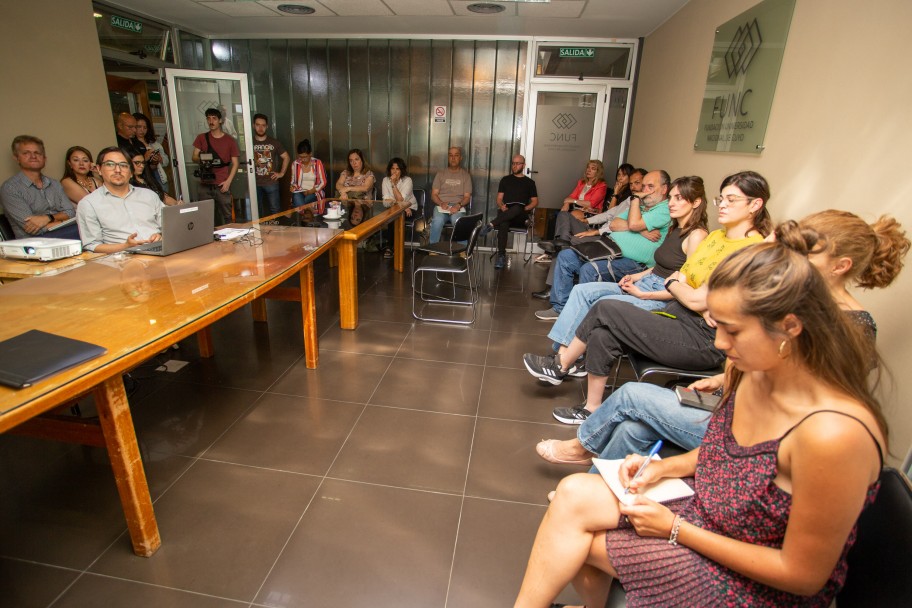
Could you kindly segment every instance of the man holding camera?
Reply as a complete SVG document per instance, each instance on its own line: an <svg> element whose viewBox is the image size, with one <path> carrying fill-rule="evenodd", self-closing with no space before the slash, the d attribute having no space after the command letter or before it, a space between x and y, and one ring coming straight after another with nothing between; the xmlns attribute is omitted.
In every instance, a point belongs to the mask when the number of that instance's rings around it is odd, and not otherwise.
<svg viewBox="0 0 912 608"><path fill-rule="evenodd" d="M216 203L216 226L232 222L232 200L230 192L230 186L238 170L239 162L239 148L234 138L222 131L221 124L221 112L213 107L204 111L209 131L196 136L193 145L193 161L199 164L199 169L194 174L200 178L199 199L212 198Z"/></svg>

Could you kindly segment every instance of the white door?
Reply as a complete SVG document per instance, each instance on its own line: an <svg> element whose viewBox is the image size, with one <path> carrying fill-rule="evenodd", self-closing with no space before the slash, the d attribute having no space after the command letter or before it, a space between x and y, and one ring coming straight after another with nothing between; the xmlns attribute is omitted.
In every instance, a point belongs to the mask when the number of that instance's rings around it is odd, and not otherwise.
<svg viewBox="0 0 912 608"><path fill-rule="evenodd" d="M222 130L237 141L240 153L239 168L230 188L233 200L234 221L239 222L259 219L253 159L253 138L250 132L251 119L247 75L239 73L164 68L162 72L163 92L166 96L169 110L167 118L178 189L184 200L198 200L199 178L193 174L199 170L199 165L193 162L193 142L197 135L208 132L205 111L210 108L219 109L222 115Z"/></svg>
<svg viewBox="0 0 912 608"><path fill-rule="evenodd" d="M602 159L605 129L606 94L609 86L605 84L562 84L532 84L529 124L530 128L531 150L527 147L527 169L536 183L540 205L546 208L557 208L571 192L582 175L589 159Z"/></svg>

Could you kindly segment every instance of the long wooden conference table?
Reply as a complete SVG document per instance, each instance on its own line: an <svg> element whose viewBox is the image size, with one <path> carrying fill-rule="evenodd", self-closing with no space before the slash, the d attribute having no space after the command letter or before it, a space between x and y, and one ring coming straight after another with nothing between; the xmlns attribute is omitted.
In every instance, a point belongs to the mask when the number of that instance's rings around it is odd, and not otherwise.
<svg viewBox="0 0 912 608"><path fill-rule="evenodd" d="M65 272L13 282L0 287L0 341L34 328L106 347L107 354L18 391L0 385L0 433L19 426L32 434L107 447L135 554L150 557L159 547L161 542L121 375L179 340L206 329L211 323L263 296L297 273L304 326L305 359L308 367L316 367L318 361L312 261L338 244L344 233L340 229L281 226L253 227L247 240L217 242L167 257L137 256L117 254L96 258ZM34 418L92 391L99 416L98 424L58 424L52 419Z"/></svg>

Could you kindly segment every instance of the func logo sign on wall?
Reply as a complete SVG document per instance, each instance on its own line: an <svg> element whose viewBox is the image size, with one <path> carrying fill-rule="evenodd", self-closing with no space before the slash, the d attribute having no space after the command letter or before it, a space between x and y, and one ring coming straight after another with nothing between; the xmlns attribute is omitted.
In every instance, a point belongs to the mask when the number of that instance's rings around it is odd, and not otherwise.
<svg viewBox="0 0 912 608"><path fill-rule="evenodd" d="M766 0L717 28L694 148L704 151L744 152L758 154L764 149L763 142L794 6L796 0Z"/></svg>

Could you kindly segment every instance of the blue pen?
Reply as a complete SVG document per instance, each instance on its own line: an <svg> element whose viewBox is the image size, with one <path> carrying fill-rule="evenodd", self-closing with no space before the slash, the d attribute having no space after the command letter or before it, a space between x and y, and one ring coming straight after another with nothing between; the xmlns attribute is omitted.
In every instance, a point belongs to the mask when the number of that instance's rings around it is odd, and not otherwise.
<svg viewBox="0 0 912 608"><path fill-rule="evenodd" d="M634 476L631 480L630 484L637 480L652 460L652 459L660 450L663 444L662 440L658 440L654 446L651 449L646 457L646 459L639 468ZM629 493L629 484L625 491L625 495Z"/></svg>

